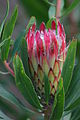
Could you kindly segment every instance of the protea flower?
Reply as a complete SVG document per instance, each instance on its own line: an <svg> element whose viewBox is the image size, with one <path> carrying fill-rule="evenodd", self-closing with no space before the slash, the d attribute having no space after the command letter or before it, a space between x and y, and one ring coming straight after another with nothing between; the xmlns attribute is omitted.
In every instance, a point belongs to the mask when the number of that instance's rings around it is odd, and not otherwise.
<svg viewBox="0 0 80 120"><path fill-rule="evenodd" d="M36 26L35 22L30 28L26 37L28 52L29 61L30 71L32 75L33 79L33 83L35 84L36 89L40 94L44 94L44 74L48 76L48 79L50 83L50 94L53 95L54 95L57 89L58 84L61 73L62 68L65 58L66 54L65 50L66 46L65 38L65 34L63 26L58 21L57 28L57 34L56 31L56 25L55 21L52 21L51 28L52 29L47 29L45 28L45 24L42 22L39 30L35 30Z"/></svg>

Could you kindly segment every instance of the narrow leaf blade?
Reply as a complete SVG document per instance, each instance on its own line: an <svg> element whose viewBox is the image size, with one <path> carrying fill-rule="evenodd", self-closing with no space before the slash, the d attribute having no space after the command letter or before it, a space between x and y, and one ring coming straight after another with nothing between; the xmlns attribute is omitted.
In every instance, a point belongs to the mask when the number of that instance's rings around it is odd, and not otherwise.
<svg viewBox="0 0 80 120"><path fill-rule="evenodd" d="M15 112L14 111L17 110L12 107L14 106L21 112L22 110L25 114L26 111L26 116L28 117L35 114L34 113L34 112L29 109L24 107L24 105L20 102L18 98L16 98L14 94L13 94L7 90L3 88L4 87L0 85L0 109L4 110L3 111L7 109L8 112L8 108L9 106L9 110L10 110L13 111L15 115L17 113ZM9 112L10 112L10 111L9 111Z"/></svg>
<svg viewBox="0 0 80 120"><path fill-rule="evenodd" d="M71 110L71 111L80 105L80 65L76 65L74 69L72 78L68 91L67 96L66 94L65 108L66 112L67 110Z"/></svg>
<svg viewBox="0 0 80 120"><path fill-rule="evenodd" d="M36 23L36 20L34 16L32 16L29 21L25 31L22 31L19 36L15 41L14 46L12 52L11 62L13 60L14 56L16 53L17 51L18 53L21 49L22 45L22 41L25 36L27 33L30 27L35 23Z"/></svg>
<svg viewBox="0 0 80 120"><path fill-rule="evenodd" d="M52 111L50 118L50 120L60 120L62 116L64 108L64 104L65 98L63 86L63 82L62 78L61 78L59 83L57 92L55 96L55 100L53 104Z"/></svg>
<svg viewBox="0 0 80 120"><path fill-rule="evenodd" d="M80 106L78 107L72 112L70 120L80 120Z"/></svg>
<svg viewBox="0 0 80 120"><path fill-rule="evenodd" d="M65 62L63 66L62 73L63 82L64 88L65 93L66 93L69 87L71 80L74 66L75 60L76 51L77 41L75 40L73 40L70 45L68 49L68 50Z"/></svg>
<svg viewBox="0 0 80 120"><path fill-rule="evenodd" d="M21 57L24 67L26 74L30 77L29 67L28 62L28 56L27 47L27 43L25 39L25 38L22 39L21 48Z"/></svg>
<svg viewBox="0 0 80 120"><path fill-rule="evenodd" d="M1 36L4 24L8 15L9 11L9 0L7 0L7 8L5 17L0 27L0 38Z"/></svg>
<svg viewBox="0 0 80 120"><path fill-rule="evenodd" d="M7 38L0 43L0 47L2 47L5 43L6 42L11 39L9 38Z"/></svg>
<svg viewBox="0 0 80 120"><path fill-rule="evenodd" d="M11 119L1 111L0 112L0 120L13 120Z"/></svg>
<svg viewBox="0 0 80 120"><path fill-rule="evenodd" d="M19 52L21 48L20 49L23 37L25 37L25 35L26 31L22 31L15 41L14 44L12 52L12 54L10 62L12 62L13 59L17 51L17 54Z"/></svg>
<svg viewBox="0 0 80 120"><path fill-rule="evenodd" d="M14 28L17 17L18 13L17 7L16 7L10 19L9 18L9 22L8 20L4 28L2 39L3 40L11 36ZM9 51L10 44L10 40L8 41L2 46L1 51L1 56L3 61L7 59Z"/></svg>
<svg viewBox="0 0 80 120"><path fill-rule="evenodd" d="M72 13L72 11L80 2L80 0L74 0L70 6L64 11L62 17L67 16L71 11Z"/></svg>
<svg viewBox="0 0 80 120"><path fill-rule="evenodd" d="M47 104L48 104L50 92L50 85L49 81L48 76L44 75L44 82L45 94L45 99Z"/></svg>
<svg viewBox="0 0 80 120"><path fill-rule="evenodd" d="M21 61L19 57L20 56L16 56L16 58L15 56L13 62L15 74L16 80L16 84L25 98L30 104L39 109L41 109L40 103L38 99L37 95L35 91L32 83L30 79L25 73L22 62Z"/></svg>

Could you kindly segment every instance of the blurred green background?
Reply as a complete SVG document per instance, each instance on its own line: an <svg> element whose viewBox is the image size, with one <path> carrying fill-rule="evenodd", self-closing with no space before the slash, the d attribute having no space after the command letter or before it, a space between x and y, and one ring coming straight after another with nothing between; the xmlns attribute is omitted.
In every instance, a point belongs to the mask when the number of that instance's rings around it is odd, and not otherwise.
<svg viewBox="0 0 80 120"><path fill-rule="evenodd" d="M16 4L18 6L18 10L19 12L17 21L15 29L13 35L13 39L17 39L16 38L22 30L26 28L26 26L31 16L35 16L37 20L38 25L38 27L43 20L45 23L50 19L48 18L53 18L51 17L55 16L55 12L56 8L54 6L50 5L46 2L44 2L48 0L11 0L9 1L10 3L10 7L9 16L11 15L12 11ZM63 24L65 28L67 39L68 41L72 39L70 38L77 36L75 35L80 33L80 3L68 16L61 19L61 21ZM0 0L0 25L5 15L7 3L6 0ZM63 12L63 11L70 6L73 1L74 0L62 0L61 5L61 16ZM56 4L56 0L51 0L49 1L53 3Z"/></svg>

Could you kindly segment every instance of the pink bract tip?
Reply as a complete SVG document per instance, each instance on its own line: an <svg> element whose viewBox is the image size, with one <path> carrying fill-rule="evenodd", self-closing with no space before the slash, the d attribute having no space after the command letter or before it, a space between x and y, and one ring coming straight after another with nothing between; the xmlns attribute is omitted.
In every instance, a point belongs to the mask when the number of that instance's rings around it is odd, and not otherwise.
<svg viewBox="0 0 80 120"><path fill-rule="evenodd" d="M56 28L56 24L54 20L53 19L51 26L51 27L54 31Z"/></svg>
<svg viewBox="0 0 80 120"><path fill-rule="evenodd" d="M62 26L58 20L58 27L59 35L62 36L63 32Z"/></svg>
<svg viewBox="0 0 80 120"><path fill-rule="evenodd" d="M36 26L35 22L32 26L32 30L34 33Z"/></svg>
<svg viewBox="0 0 80 120"><path fill-rule="evenodd" d="M43 21L40 26L40 31L44 31L45 29L45 23Z"/></svg>

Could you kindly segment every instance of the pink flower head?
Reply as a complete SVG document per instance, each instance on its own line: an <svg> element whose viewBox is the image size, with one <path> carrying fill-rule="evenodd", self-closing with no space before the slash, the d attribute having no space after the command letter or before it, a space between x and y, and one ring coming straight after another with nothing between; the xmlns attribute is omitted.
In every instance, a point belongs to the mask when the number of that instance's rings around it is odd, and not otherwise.
<svg viewBox="0 0 80 120"><path fill-rule="evenodd" d="M57 35L56 32L56 25L55 21L52 21L51 28L52 29L46 29L45 24L42 22L39 30L36 30L36 24L34 23L29 29L28 33L26 37L27 46L28 48L29 63L31 74L34 79L33 83L34 81L37 90L41 92L39 93L44 93L44 72L47 75L50 83L50 92L53 96L54 95L57 89L57 87L61 73L62 68L66 55L65 49L66 47L65 34L63 26L58 21L57 28Z"/></svg>

